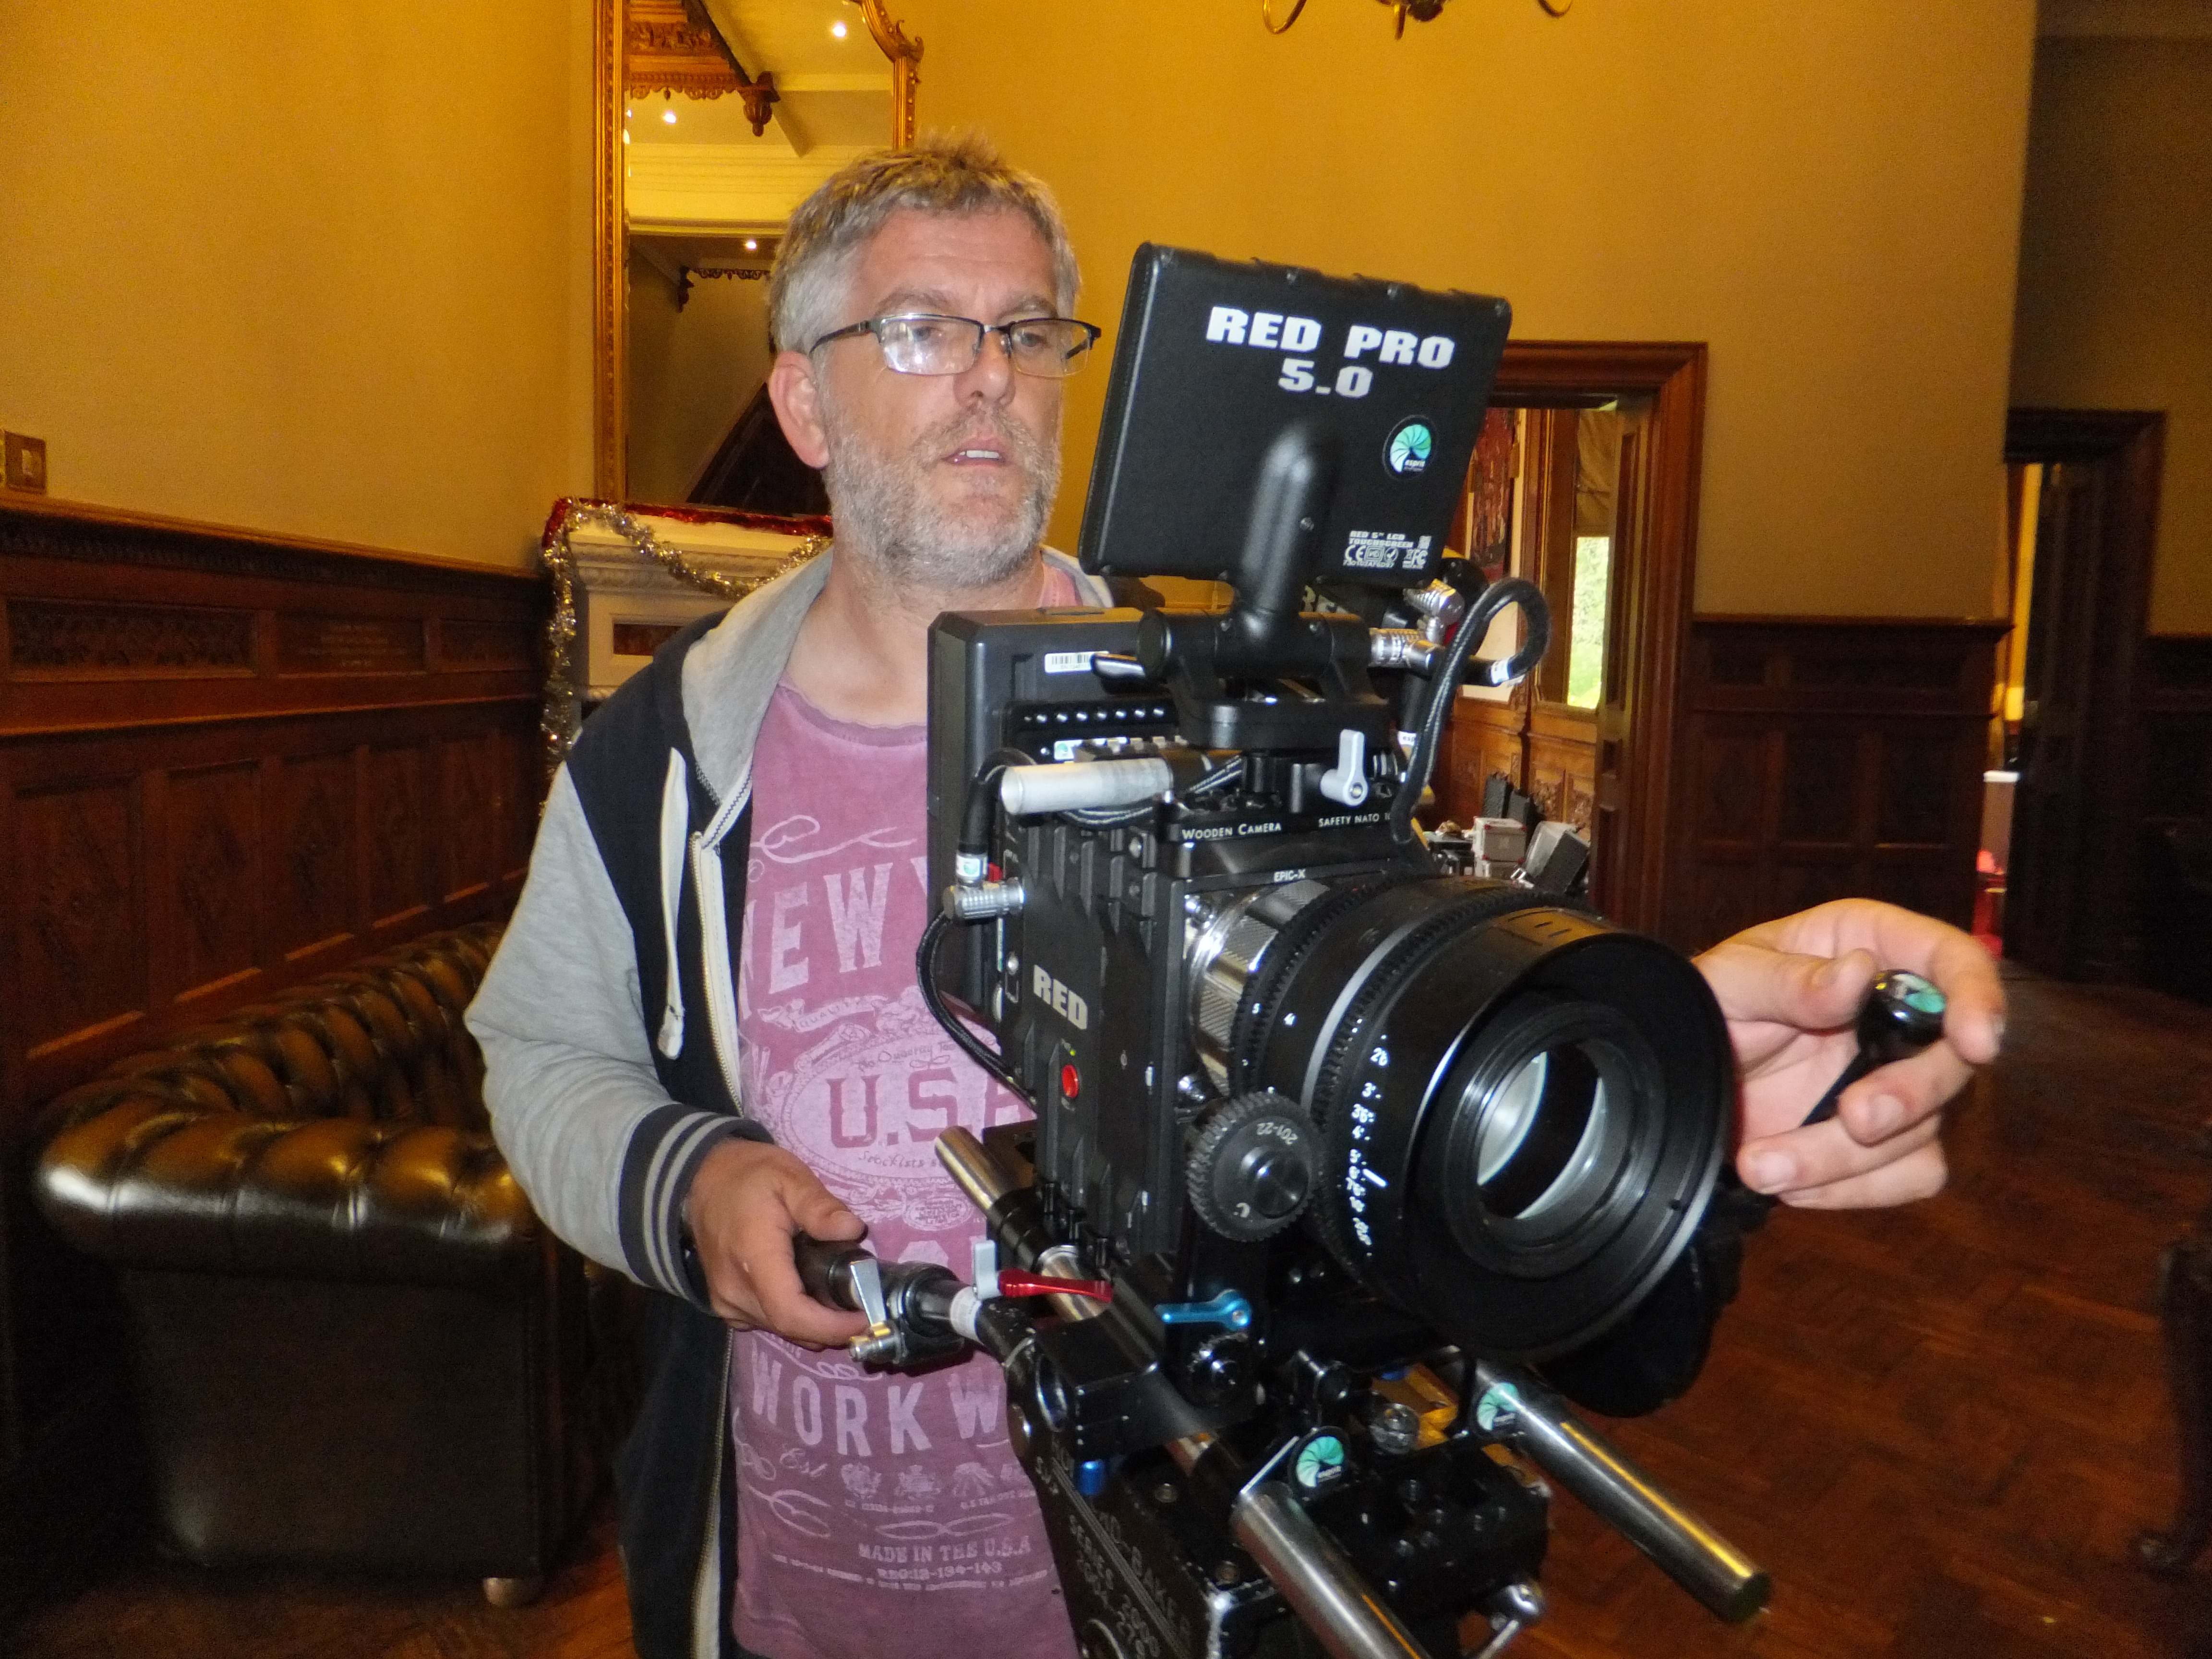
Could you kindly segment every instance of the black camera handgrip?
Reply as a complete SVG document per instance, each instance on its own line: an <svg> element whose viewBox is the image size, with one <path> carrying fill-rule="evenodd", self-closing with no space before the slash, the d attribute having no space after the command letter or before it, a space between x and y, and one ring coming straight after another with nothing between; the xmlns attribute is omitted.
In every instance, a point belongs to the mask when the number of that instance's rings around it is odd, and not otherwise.
<svg viewBox="0 0 2212 1659"><path fill-rule="evenodd" d="M1878 1067L1920 1052L1941 1036L1947 1001L1942 991L1924 977L1903 969L1886 970L1875 980L1856 1020L1857 1051L1799 1127L1808 1127L1835 1117L1841 1095L1853 1084ZM1757 1230L1781 1201L1778 1195L1751 1193L1735 1187L1734 1200L1742 1231Z"/></svg>
<svg viewBox="0 0 2212 1659"><path fill-rule="evenodd" d="M794 1261L807 1295L824 1305L848 1311L863 1311L852 1285L849 1270L853 1261L869 1254L864 1244L857 1241L823 1241L799 1233L793 1239Z"/></svg>
<svg viewBox="0 0 2212 1659"><path fill-rule="evenodd" d="M1941 1037L1947 1002L1942 992L1923 976L1904 970L1888 970L1875 978L1856 1021L1858 1051L1804 1121L1808 1126L1834 1117L1842 1092L1875 1068L1920 1052Z"/></svg>

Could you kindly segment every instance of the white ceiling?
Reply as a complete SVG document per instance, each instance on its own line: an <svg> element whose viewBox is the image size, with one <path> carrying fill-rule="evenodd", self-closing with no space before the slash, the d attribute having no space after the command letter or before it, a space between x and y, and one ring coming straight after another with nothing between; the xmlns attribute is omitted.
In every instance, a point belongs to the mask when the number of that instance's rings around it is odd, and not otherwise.
<svg viewBox="0 0 2212 1659"><path fill-rule="evenodd" d="M707 0L708 7L738 61L750 77L772 71L779 96L764 133L754 135L741 98L733 93L709 100L655 94L635 95L626 103L625 210L633 234L656 237L708 235L774 228L818 184L860 150L890 142L890 65L869 36L856 0Z"/></svg>

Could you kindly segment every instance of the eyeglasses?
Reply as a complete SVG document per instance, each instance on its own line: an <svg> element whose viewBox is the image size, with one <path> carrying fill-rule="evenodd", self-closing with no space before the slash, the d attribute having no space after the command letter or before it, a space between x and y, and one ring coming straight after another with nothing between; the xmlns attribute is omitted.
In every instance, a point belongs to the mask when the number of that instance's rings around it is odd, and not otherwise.
<svg viewBox="0 0 2212 1659"><path fill-rule="evenodd" d="M1102 332L1097 326L1073 319L1054 317L1027 319L994 326L968 318L920 313L872 318L826 334L815 340L813 349L844 338L870 333L878 339L886 366L899 374L933 376L963 374L979 361L986 336L1000 335L1012 369L1029 376L1061 379L1079 372Z"/></svg>

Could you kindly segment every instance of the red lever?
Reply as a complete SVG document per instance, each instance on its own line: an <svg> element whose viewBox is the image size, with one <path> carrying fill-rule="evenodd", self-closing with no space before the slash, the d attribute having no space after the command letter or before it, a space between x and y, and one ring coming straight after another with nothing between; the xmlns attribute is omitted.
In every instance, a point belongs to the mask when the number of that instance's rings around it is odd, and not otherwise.
<svg viewBox="0 0 2212 1659"><path fill-rule="evenodd" d="M1068 1294L1103 1302L1111 1302L1111 1284L1107 1280L1056 1278L1012 1271L1001 1271L997 1277L1000 1295L1012 1297L1048 1294Z"/></svg>

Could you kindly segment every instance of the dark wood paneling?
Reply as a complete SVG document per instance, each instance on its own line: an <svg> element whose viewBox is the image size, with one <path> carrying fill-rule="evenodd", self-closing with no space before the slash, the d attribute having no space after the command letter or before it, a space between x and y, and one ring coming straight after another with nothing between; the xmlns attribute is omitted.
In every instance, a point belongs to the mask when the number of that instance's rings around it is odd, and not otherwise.
<svg viewBox="0 0 2212 1659"><path fill-rule="evenodd" d="M37 1104L134 1048L375 950L499 911L519 891L541 786L535 738L542 685L538 649L548 600L541 578L13 499L0 506L0 856L10 861L0 890L0 1488L84 1383L64 1368L29 1366L40 1337L16 1328L25 1276L35 1273L21 1182L27 1127Z"/></svg>
<svg viewBox="0 0 2212 1659"><path fill-rule="evenodd" d="M1525 685L1516 687L1509 700L1462 696L1456 700L1448 730L1449 775L1441 788L1443 815L1464 824L1480 816L1484 784L1493 773L1504 775L1518 788L1524 781L1527 749L1525 706L1528 693Z"/></svg>
<svg viewBox="0 0 2212 1659"><path fill-rule="evenodd" d="M366 758L369 915L372 927L389 927L428 908L428 757L418 746L380 746L370 749Z"/></svg>
<svg viewBox="0 0 2212 1659"><path fill-rule="evenodd" d="M144 881L139 781L112 777L54 787L26 789L15 799L12 879L23 908L12 956L15 982L4 1001L15 1014L0 1013L13 1028L9 1048L33 1063L64 1047L76 1036L140 1019L149 999L143 933Z"/></svg>
<svg viewBox="0 0 2212 1659"><path fill-rule="evenodd" d="M1995 644L2003 623L1842 619L1702 617L1691 629L1674 822L1682 828L1670 860L1667 937L1696 950L1753 923L1837 896L1882 897L1965 926L1971 919Z"/></svg>
<svg viewBox="0 0 2212 1659"><path fill-rule="evenodd" d="M2189 816L2212 818L2212 636L2158 636L2144 641L2137 654L2135 714L2145 754L2143 815L2151 819Z"/></svg>
<svg viewBox="0 0 2212 1659"><path fill-rule="evenodd" d="M1464 823L1480 815L1483 787L1492 774L1501 775L1538 802L1547 819L1564 819L1586 838L1591 836L1595 808L1597 722L1594 714L1558 705L1539 703L1532 715L1528 709L1529 689L1525 683L1505 702L1466 697L1458 700L1449 731L1449 775L1442 791L1443 815Z"/></svg>
<svg viewBox="0 0 2212 1659"><path fill-rule="evenodd" d="M161 887L175 912L166 919L176 945L178 997L204 996L257 969L262 955L254 896L260 887L264 845L260 766L252 758L225 764L179 769L167 777L169 860Z"/></svg>
<svg viewBox="0 0 2212 1659"><path fill-rule="evenodd" d="M53 506L8 503L0 521L0 841L14 860L0 994L0 1145L14 1145L31 1106L135 1044L369 950L479 915L510 900L519 884L536 802L537 636L546 601L539 578Z"/></svg>
<svg viewBox="0 0 2212 1659"><path fill-rule="evenodd" d="M1597 781L1597 717L1594 712L1539 702L1529 726L1527 793L1540 805L1547 818L1566 822L1586 840L1593 839Z"/></svg>

